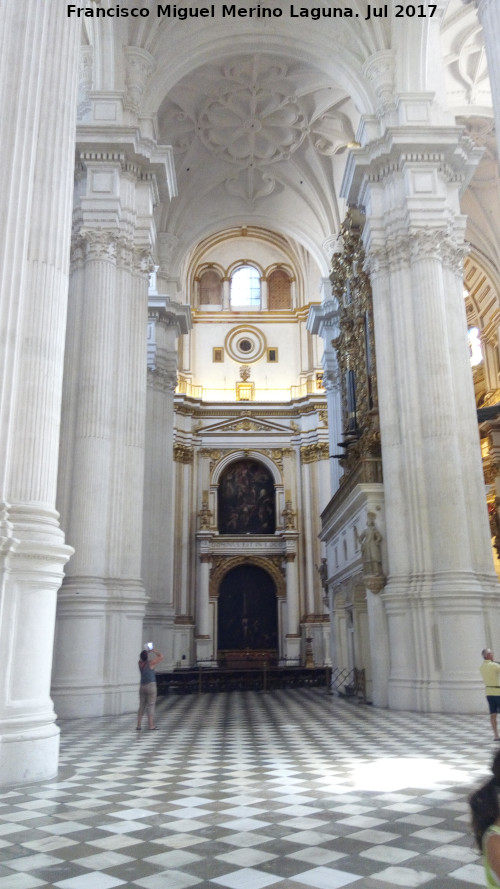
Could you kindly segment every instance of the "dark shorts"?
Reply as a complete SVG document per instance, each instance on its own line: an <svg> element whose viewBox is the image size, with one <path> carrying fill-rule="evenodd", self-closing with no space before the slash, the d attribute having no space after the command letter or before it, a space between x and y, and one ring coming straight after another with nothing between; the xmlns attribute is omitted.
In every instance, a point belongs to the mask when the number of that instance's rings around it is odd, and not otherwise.
<svg viewBox="0 0 500 889"><path fill-rule="evenodd" d="M487 699L489 707L489 714L500 713L500 695L487 695Z"/></svg>

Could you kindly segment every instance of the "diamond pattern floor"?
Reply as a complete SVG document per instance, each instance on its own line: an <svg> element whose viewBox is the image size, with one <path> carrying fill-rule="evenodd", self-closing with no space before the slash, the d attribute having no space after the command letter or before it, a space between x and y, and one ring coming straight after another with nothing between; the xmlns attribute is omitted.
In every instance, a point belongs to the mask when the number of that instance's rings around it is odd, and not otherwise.
<svg viewBox="0 0 500 889"><path fill-rule="evenodd" d="M158 731L135 732L134 715L65 721L61 726L61 766L58 778L27 787L16 787L0 794L0 889L112 889L123 886L145 889L265 889L338 889L347 885L367 889L399 889L422 886L444 889L484 886L483 870L471 837L467 804L468 792L486 776L495 749L487 716L426 715L384 711L331 697L322 689L229 693L162 698L157 707Z"/></svg>

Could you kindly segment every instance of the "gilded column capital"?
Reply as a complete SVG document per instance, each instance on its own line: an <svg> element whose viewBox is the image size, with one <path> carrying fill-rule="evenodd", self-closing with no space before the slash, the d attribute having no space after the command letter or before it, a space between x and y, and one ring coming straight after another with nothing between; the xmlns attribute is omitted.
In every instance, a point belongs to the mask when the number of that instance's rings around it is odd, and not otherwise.
<svg viewBox="0 0 500 889"><path fill-rule="evenodd" d="M329 458L329 446L328 442L317 442L312 444L301 446L300 451L302 462L306 464Z"/></svg>
<svg viewBox="0 0 500 889"><path fill-rule="evenodd" d="M192 448L186 445L175 442L173 451L174 461L180 463L189 464L193 463L194 457L194 453Z"/></svg>

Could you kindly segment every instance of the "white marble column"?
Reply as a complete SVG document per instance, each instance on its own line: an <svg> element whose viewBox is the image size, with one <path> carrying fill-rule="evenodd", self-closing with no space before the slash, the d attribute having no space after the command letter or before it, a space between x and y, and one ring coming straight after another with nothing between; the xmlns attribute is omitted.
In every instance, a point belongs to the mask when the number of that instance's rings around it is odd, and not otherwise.
<svg viewBox="0 0 500 889"><path fill-rule="evenodd" d="M342 191L350 203L367 207L363 238L372 282L385 497L389 578L382 597L387 615L391 667L388 692L389 707L474 713L483 702L477 667L478 654L486 641L486 613L498 596L498 584L493 570L472 379L469 362L462 280L464 218L460 215L459 198L477 161L477 153L457 128L428 126L395 128L351 155ZM400 114L412 115L413 96Z"/></svg>
<svg viewBox="0 0 500 889"><path fill-rule="evenodd" d="M143 631L165 655L163 670L174 667L174 643L173 639L175 615L173 576L175 539L174 530L175 515L173 510L175 477L173 460L174 436L174 397L177 380L177 339L191 328L190 309L162 296L150 298L149 311L149 323L154 327L154 345L148 355L148 378L146 434L145 485L144 500L142 574L148 600Z"/></svg>
<svg viewBox="0 0 500 889"><path fill-rule="evenodd" d="M137 698L136 660L143 643L142 628L146 600L141 573L145 438L148 279L154 235L152 210L156 195L156 179L150 170L146 146L142 158L136 141L133 148L127 142L128 134L116 133L116 150L102 150L90 141L96 135L82 127L74 215L74 250L66 358L59 501L75 556L59 597L52 692L61 716L101 715L134 710Z"/></svg>
<svg viewBox="0 0 500 889"><path fill-rule="evenodd" d="M0 784L38 781L57 773L59 736L49 689L57 592L71 548L65 545L55 505L67 293L78 66L79 24L67 19L63 6L27 0L22 4L5 4L0 31L2 137L0 141L0 190L3 210L0 225L0 380L0 460L2 468L0 499L0 572L1 594L0 651L3 665L0 698Z"/></svg>

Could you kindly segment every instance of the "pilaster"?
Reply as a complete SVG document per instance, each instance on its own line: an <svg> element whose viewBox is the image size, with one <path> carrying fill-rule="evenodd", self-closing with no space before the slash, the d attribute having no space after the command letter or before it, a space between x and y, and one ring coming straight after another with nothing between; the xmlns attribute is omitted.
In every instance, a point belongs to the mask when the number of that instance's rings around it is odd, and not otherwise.
<svg viewBox="0 0 500 889"><path fill-rule="evenodd" d="M180 305L166 296L154 295L149 300L148 343L148 376L146 422L145 480L144 495L142 573L148 601L144 625L146 633L153 637L158 648L167 655L174 652L173 636L176 610L174 598L173 573L175 544L174 513L171 505L174 501L175 479L173 456L174 450L174 398L177 381L178 354L177 350L178 338L188 333L192 326L189 307ZM170 667L167 660L164 668Z"/></svg>

